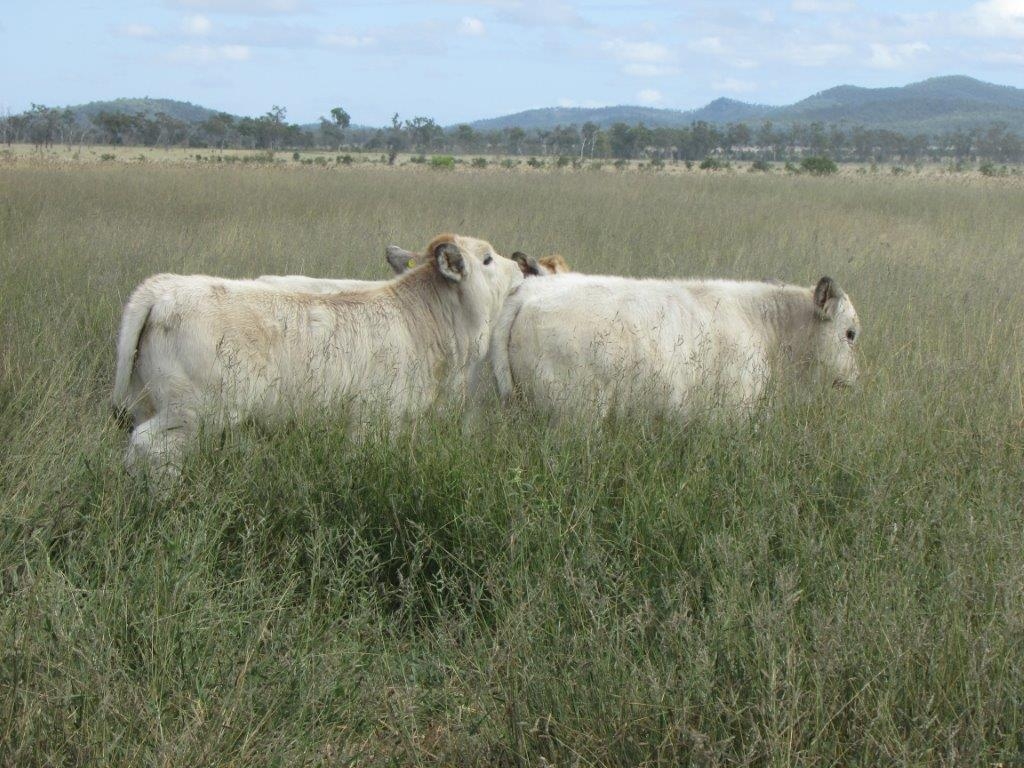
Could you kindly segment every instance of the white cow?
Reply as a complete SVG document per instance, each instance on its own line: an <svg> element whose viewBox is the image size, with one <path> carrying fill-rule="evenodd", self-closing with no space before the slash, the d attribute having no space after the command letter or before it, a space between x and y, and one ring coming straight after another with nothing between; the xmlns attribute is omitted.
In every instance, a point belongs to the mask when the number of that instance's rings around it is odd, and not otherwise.
<svg viewBox="0 0 1024 768"><path fill-rule="evenodd" d="M340 291L382 286L387 280L372 281L368 280L316 278L299 275L262 275L256 280L280 288L316 293L330 293ZM389 245L386 249L386 261L396 275L402 274L415 266L423 260L419 255L401 248L396 245Z"/></svg>
<svg viewBox="0 0 1024 768"><path fill-rule="evenodd" d="M275 288L265 283L200 276L156 275L143 282L131 296L122 315L113 398L115 409L131 417L134 425L125 461L130 468L140 461L173 468L202 422L216 429L250 419L269 425L305 410L324 412L346 405L357 429L360 417L380 413L395 420L420 413L442 398L461 399L487 350L492 326L505 299L524 279L516 263L498 255L486 241L457 235L441 235L428 246L420 266L380 286L319 294Z"/></svg>
<svg viewBox="0 0 1024 768"><path fill-rule="evenodd" d="M853 304L833 280L824 276L814 288L717 280L647 280L571 274L524 282L508 300L496 324L491 346L491 360L500 396L507 400L516 390L551 414L582 413L598 416L639 407L645 411L686 418L706 409L719 413L743 413L757 402L770 379L793 375L801 383L851 385L859 375L854 351L860 325Z"/></svg>

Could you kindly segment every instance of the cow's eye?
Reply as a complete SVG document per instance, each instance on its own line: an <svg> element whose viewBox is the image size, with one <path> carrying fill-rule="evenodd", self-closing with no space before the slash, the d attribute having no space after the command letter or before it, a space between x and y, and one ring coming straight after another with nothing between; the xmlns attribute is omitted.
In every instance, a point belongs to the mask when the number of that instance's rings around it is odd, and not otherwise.
<svg viewBox="0 0 1024 768"><path fill-rule="evenodd" d="M853 342L856 337L856 330L851 328L846 331L846 337L848 341Z"/></svg>
<svg viewBox="0 0 1024 768"><path fill-rule="evenodd" d="M489 253L483 261L483 265L488 265L492 263L493 259L493 258Z"/></svg>

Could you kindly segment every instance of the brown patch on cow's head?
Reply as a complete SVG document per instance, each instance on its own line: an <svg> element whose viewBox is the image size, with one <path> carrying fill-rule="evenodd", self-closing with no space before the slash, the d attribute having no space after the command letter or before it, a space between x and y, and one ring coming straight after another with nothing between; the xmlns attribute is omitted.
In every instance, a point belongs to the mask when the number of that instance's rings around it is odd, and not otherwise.
<svg viewBox="0 0 1024 768"><path fill-rule="evenodd" d="M552 273L557 274L567 273L571 271L569 264L563 256L559 254L552 254L541 258L537 261Z"/></svg>
<svg viewBox="0 0 1024 768"><path fill-rule="evenodd" d="M425 260L430 261L436 260L436 256L439 249L445 245L454 245L457 235L450 233L443 233L433 238L427 246L423 255Z"/></svg>

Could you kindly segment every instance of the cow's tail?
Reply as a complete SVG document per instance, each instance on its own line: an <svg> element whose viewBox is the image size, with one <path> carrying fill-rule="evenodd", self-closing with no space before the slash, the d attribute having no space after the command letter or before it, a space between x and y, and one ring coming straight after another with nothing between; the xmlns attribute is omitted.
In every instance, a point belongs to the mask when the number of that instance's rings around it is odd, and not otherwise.
<svg viewBox="0 0 1024 768"><path fill-rule="evenodd" d="M117 353L115 377L112 396L113 415L121 424L130 425L129 414L131 406L130 383L136 360L142 334L159 294L150 281L146 281L135 290L127 302L122 315L117 344Z"/></svg>

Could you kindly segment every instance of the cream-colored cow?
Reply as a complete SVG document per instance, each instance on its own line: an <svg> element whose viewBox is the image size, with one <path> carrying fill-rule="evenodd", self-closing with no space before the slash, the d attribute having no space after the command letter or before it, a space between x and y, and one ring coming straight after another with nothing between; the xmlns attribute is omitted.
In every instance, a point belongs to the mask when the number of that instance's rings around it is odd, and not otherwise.
<svg viewBox="0 0 1024 768"><path fill-rule="evenodd" d="M706 410L731 413L744 412L757 402L771 379L793 379L799 384L849 385L858 378L855 344L860 328L853 303L832 279L824 277L813 287L716 280L641 280L618 277L569 274L524 282L508 300L496 324L491 346L491 360L499 392L506 399L517 390L544 409L555 413L578 412L600 415L634 408L684 418Z"/></svg>
<svg viewBox="0 0 1024 768"><path fill-rule="evenodd" d="M417 414L443 399L461 400L487 350L492 327L506 298L524 279L516 263L495 253L489 242L459 235L443 235L433 240L422 256L423 264L380 286L318 294L278 288L256 281L227 280L208 276L155 275L136 288L123 312L118 343L113 405L135 422L125 462L131 467L143 460L154 467L174 466L202 423L216 429L248 419L269 425L302 412L324 413L343 406L357 428L361 417L382 414L393 420Z"/></svg>

